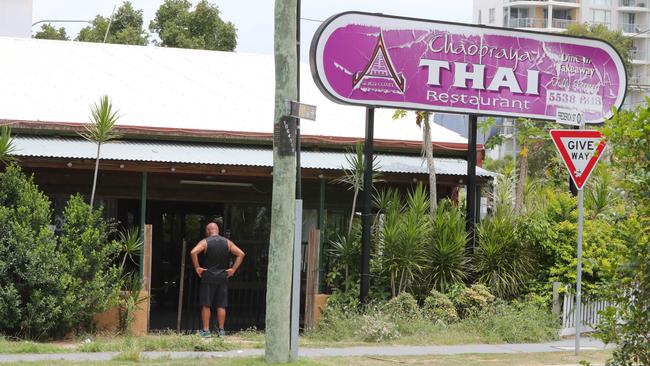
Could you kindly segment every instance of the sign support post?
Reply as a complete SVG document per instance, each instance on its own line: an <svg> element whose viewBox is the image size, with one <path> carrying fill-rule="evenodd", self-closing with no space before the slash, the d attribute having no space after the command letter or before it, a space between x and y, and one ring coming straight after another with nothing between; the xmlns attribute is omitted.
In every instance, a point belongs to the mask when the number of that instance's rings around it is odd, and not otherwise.
<svg viewBox="0 0 650 366"><path fill-rule="evenodd" d="M584 193L581 188L578 192L578 222L577 261L577 276L576 293L575 316L576 331L575 344L575 356L579 355L580 349L581 316L581 293L582 271L582 251L583 217L583 199Z"/></svg>
<svg viewBox="0 0 650 366"><path fill-rule="evenodd" d="M575 346L575 355L578 356L580 352L581 322L581 312L582 308L581 297L582 275L582 250L583 228L583 213L584 191L583 189L578 189L578 211L577 256L577 266L576 289L575 320L576 327ZM578 128L580 130L584 129L584 124L581 123Z"/></svg>
<svg viewBox="0 0 650 366"><path fill-rule="evenodd" d="M468 117L468 145L467 156L466 209L466 228L468 235L468 240L466 248L468 253L472 253L474 248L475 242L476 205L476 178L477 148L476 144L477 136L477 114L470 114Z"/></svg>
<svg viewBox="0 0 650 366"><path fill-rule="evenodd" d="M367 301L369 290L370 250L371 246L370 240L371 232L372 199L373 181L373 149L374 119L375 109L370 107L366 109L366 133L364 147L363 193L362 230L361 276L360 291L360 303L364 305Z"/></svg>

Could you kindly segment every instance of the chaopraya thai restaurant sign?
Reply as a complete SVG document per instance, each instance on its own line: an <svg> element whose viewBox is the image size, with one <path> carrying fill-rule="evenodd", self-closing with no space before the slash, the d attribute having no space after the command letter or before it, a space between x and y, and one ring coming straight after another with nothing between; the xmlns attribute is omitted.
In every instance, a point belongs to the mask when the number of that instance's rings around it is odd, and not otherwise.
<svg viewBox="0 0 650 366"><path fill-rule="evenodd" d="M599 123L612 116L612 107L619 108L623 102L627 85L624 63L614 48L604 41L553 34L422 20L356 12L337 14L325 21L317 31L311 45L311 68L315 81L323 93L335 102L372 107L384 107L555 120L558 114L569 111L582 112L586 123Z"/></svg>

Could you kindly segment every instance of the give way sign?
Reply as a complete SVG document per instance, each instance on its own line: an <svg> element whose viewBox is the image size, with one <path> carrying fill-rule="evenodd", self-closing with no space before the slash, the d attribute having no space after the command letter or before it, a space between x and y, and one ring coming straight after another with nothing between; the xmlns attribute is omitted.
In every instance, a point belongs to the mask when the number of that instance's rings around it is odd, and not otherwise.
<svg viewBox="0 0 650 366"><path fill-rule="evenodd" d="M551 130L550 134L555 145L560 153L572 179L578 189L582 189L601 156L606 144L604 137L599 131L591 130Z"/></svg>

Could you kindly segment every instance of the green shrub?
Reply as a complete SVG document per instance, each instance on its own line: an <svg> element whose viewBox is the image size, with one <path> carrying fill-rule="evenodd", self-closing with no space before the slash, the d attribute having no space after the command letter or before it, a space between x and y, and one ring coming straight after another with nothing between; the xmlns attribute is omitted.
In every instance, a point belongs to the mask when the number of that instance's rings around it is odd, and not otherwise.
<svg viewBox="0 0 650 366"><path fill-rule="evenodd" d="M327 310L332 310L339 311L345 313L354 313L358 311L359 307L359 289L358 285L356 285L350 289L351 290L346 292L344 291L336 290L328 297L327 302Z"/></svg>
<svg viewBox="0 0 650 366"><path fill-rule="evenodd" d="M427 213L428 207L428 194L421 183L416 188L408 193L406 199L402 198L397 190L389 189L379 194L376 203L383 217L382 227L377 236L377 246L381 251L381 274L390 280L391 295L396 296L402 292L420 286L419 280L425 260L425 244L430 231L430 227Z"/></svg>
<svg viewBox="0 0 650 366"><path fill-rule="evenodd" d="M530 303L515 302L511 304L501 303L486 308L482 311L474 313L462 322L466 328L477 330L488 342L501 343L527 343L551 341L557 339L560 326L559 320L549 310Z"/></svg>
<svg viewBox="0 0 650 366"><path fill-rule="evenodd" d="M494 295L492 295L486 286L479 284L475 284L468 288L462 285L453 286L448 294L449 298L454 305L459 316L463 318L476 313L488 307L495 299Z"/></svg>
<svg viewBox="0 0 650 366"><path fill-rule="evenodd" d="M65 220L59 240L60 251L66 263L65 272L59 280L66 284L66 289L73 296L67 296L65 306L69 310L64 313L69 319L70 324L85 327L91 324L93 317L96 313L104 311L116 303L120 288L119 283L120 270L115 264L115 260L120 251L120 244L110 239L111 227L102 217L102 209L90 210L90 206L85 203L80 195L74 195L69 200L64 210Z"/></svg>
<svg viewBox="0 0 650 366"><path fill-rule="evenodd" d="M329 241L329 247L326 252L331 263L331 270L327 275L325 280L328 285L335 288L343 290L350 293L350 289L359 278L358 274L361 257L361 225L360 220L353 220L351 232L346 235L336 235L333 240Z"/></svg>
<svg viewBox="0 0 650 366"><path fill-rule="evenodd" d="M533 274L533 257L532 252L526 243L519 240L517 236L518 221L509 208L502 207L497 209L494 215L482 221L477 228L478 245L475 250L473 259L479 282L489 287L494 294L502 298L509 298L518 295Z"/></svg>
<svg viewBox="0 0 650 366"><path fill-rule="evenodd" d="M51 334L61 333L66 324L63 315L63 297L71 295L65 294L65 286L59 280L64 272L64 262L58 250L54 233L48 227L52 215L49 201L39 190L31 178L27 178L17 166L8 166L5 172L0 173L0 250L0 332L9 335L33 338L39 338Z"/></svg>
<svg viewBox="0 0 650 366"><path fill-rule="evenodd" d="M614 365L650 365L650 293L650 235L648 217L640 218L632 216L619 225L619 233L626 244L623 263L615 269L613 277L609 285L609 299L616 305L607 309L602 313L603 319L598 327L598 337L605 342L616 344L617 347L609 364Z"/></svg>
<svg viewBox="0 0 650 366"><path fill-rule="evenodd" d="M322 317L318 325L314 330L308 331L308 336L320 340L330 341L339 340L352 339L356 338L356 330L359 329L361 323L358 304L358 297L349 293L345 293L337 291L328 298L326 310L323 312Z"/></svg>
<svg viewBox="0 0 650 366"><path fill-rule="evenodd" d="M445 324L449 324L458 321L458 315L455 307L451 300L446 295L435 290L432 290L429 296L425 298L422 310L424 318L436 322L441 322Z"/></svg>
<svg viewBox="0 0 650 366"><path fill-rule="evenodd" d="M420 319L422 316L421 311L415 298L410 293L402 292L397 296L388 301L383 307L382 311L392 319L399 321Z"/></svg>
<svg viewBox="0 0 650 366"><path fill-rule="evenodd" d="M462 210L458 207L453 205L448 198L440 202L432 219L432 229L426 244L426 261L423 269L424 281L431 287L440 291L445 291L453 284L463 283L468 276L470 269L470 259L465 248L467 241L466 222Z"/></svg>
<svg viewBox="0 0 650 366"><path fill-rule="evenodd" d="M72 330L89 327L94 314L105 310L120 287L114 262L119 247L108 240L108 225L102 220L100 209L89 213L89 208L80 197L73 197L65 208L65 220L61 237L57 239L49 226L52 215L50 203L31 178L27 178L17 166L8 166L5 172L0 173L0 270L0 333L13 336L32 338L43 338L61 336Z"/></svg>
<svg viewBox="0 0 650 366"><path fill-rule="evenodd" d="M397 325L392 322L380 312L374 312L367 315L363 315L361 318L361 327L357 330L357 335L367 342L378 342L387 341L399 338L400 335L397 329Z"/></svg>

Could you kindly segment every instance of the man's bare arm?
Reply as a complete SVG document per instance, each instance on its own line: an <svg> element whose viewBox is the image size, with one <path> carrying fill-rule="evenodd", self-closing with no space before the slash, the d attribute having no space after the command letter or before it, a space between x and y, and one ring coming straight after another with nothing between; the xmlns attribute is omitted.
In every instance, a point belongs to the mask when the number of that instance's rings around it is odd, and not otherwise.
<svg viewBox="0 0 650 366"><path fill-rule="evenodd" d="M207 270L206 269L201 267L200 266L198 259L198 254L203 252L205 251L207 247L207 243L205 240L201 240L192 250L191 252L192 262L196 272L199 277L202 277L203 273Z"/></svg>
<svg viewBox="0 0 650 366"><path fill-rule="evenodd" d="M226 270L228 277L232 277L237 270L240 266L243 261L245 254L241 249L236 246L233 242L229 240L228 242L228 246L230 253L234 255L236 258L232 268Z"/></svg>

